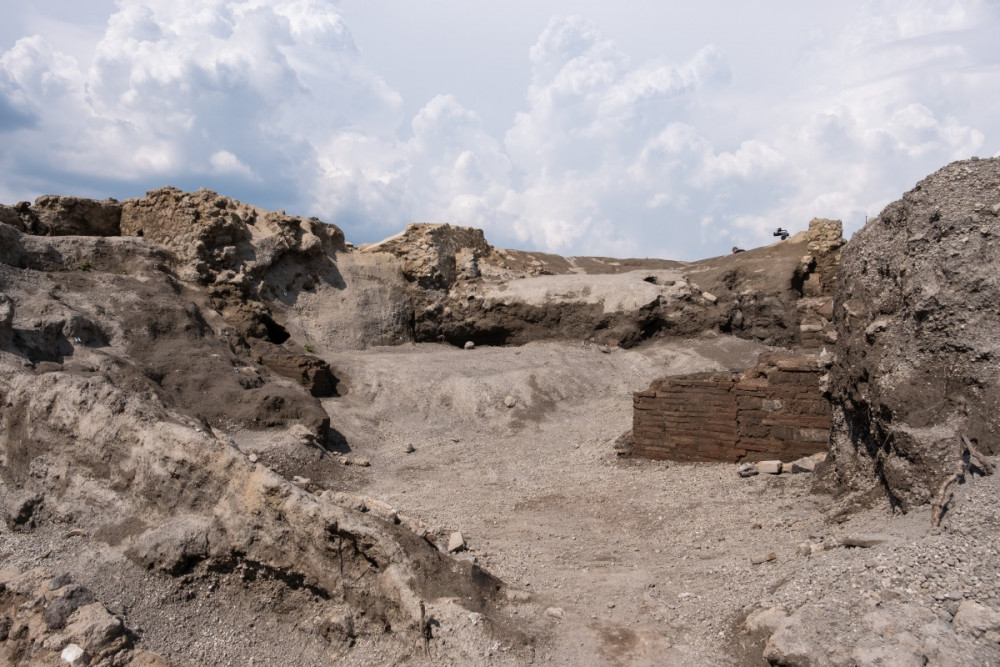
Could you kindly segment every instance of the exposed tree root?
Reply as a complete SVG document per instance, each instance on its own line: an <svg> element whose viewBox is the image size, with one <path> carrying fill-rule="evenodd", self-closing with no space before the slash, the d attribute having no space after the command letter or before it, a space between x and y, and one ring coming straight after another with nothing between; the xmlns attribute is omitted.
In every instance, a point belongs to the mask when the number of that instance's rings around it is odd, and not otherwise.
<svg viewBox="0 0 1000 667"><path fill-rule="evenodd" d="M973 444L964 431L960 431L958 437L958 469L942 483L933 506L931 526L935 528L939 526L947 507L953 496L951 488L956 482L963 482L973 460L985 475L992 475L994 471L994 466Z"/></svg>

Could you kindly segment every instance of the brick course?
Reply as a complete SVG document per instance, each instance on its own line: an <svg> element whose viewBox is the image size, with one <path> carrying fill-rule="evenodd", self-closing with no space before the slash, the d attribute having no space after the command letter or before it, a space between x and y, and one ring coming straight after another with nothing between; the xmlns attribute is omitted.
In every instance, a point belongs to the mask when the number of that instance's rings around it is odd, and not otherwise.
<svg viewBox="0 0 1000 667"><path fill-rule="evenodd" d="M647 390L633 393L633 455L646 458L685 461L727 461L779 459L789 461L827 449L831 424L831 408L820 388L820 380L826 369L815 356L767 353L760 356L757 366L744 373L702 374L668 377L655 380Z"/></svg>

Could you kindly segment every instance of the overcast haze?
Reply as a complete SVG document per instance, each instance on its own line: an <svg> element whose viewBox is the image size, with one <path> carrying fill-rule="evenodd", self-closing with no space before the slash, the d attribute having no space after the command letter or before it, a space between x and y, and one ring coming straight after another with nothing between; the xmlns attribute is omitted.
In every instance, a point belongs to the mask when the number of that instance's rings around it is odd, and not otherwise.
<svg viewBox="0 0 1000 667"><path fill-rule="evenodd" d="M812 217L840 218L851 233L924 176L953 160L1000 154L1000 0L807 3L665 2L474 2L467 0L87 0L0 1L0 201L10 203L48 193L127 198L169 183L185 189L207 187L250 203L338 223L355 243L379 240L418 220L482 227L494 245L577 254L697 259L772 242L775 227L803 230Z"/></svg>

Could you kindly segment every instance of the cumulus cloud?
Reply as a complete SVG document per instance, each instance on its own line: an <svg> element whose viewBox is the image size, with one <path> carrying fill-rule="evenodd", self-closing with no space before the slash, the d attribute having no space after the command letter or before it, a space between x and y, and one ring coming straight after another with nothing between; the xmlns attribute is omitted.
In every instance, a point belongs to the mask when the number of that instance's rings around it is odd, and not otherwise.
<svg viewBox="0 0 1000 667"><path fill-rule="evenodd" d="M818 21L791 63L727 56L727 43L707 43L676 61L634 62L627 52L584 17L553 18L524 56L531 69L522 104L503 136L486 131L478 111L463 104L461 90L433 95L412 119L404 117L402 99L367 65L339 7L331 0L120 0L89 60L81 63L38 35L19 39L0 59L0 194L21 198L49 191L128 197L167 182L184 187L207 186L260 205L312 214L343 226L352 240L375 240L416 219L484 227L494 243L575 254L666 256L690 259L771 241L773 227L803 228L813 216L842 217L851 231L922 176L951 160L996 150L1000 127L994 111L1000 72L994 41L1000 7L989 0L881 0L865 3L847 23ZM759 93L749 83L764 67L787 72Z"/></svg>
<svg viewBox="0 0 1000 667"><path fill-rule="evenodd" d="M0 59L0 83L5 106L31 122L7 123L14 130L11 154L33 153L33 169L24 180L48 180L70 188L74 182L120 182L147 185L178 179L189 182L221 175L225 184L268 182L271 204L286 204L302 199L301 184L316 171L316 148L348 126L362 132L389 132L400 123L400 99L375 75L366 69L337 8L319 0L265 2L257 0L121 0L96 48L92 64L85 70L37 36L22 39Z"/></svg>

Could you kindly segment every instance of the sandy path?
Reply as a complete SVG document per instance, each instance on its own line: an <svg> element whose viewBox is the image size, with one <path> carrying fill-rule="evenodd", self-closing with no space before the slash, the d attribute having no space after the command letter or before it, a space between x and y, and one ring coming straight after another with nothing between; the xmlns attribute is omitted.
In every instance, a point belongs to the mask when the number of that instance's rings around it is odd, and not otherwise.
<svg viewBox="0 0 1000 667"><path fill-rule="evenodd" d="M480 563L513 586L532 592L532 603L511 606L510 612L530 626L551 632L551 640L537 647L538 659L559 664L646 664L726 664L739 660L732 625L745 606L762 602L773 583L774 564L752 565L749 558L773 551L782 559L794 558L795 545L822 528L817 496L810 496L807 476L737 478L732 465L688 465L616 460L612 442L631 425L631 393L663 374L716 370L752 363L759 349L743 341L720 338L658 344L641 350L601 352L597 347L563 343L535 343L521 348L461 350L436 346L411 346L338 355L331 360L350 385L349 393L324 405L356 455L372 459L371 468L356 469L349 482L357 492L378 498L434 526L461 530ZM544 613L551 607L562 609L562 619ZM417 451L405 453L407 442Z"/></svg>

